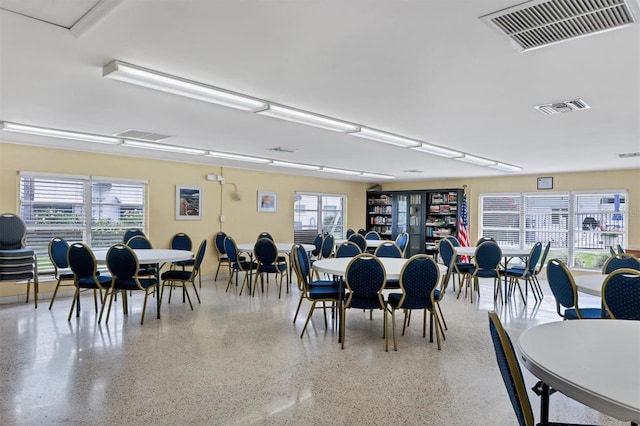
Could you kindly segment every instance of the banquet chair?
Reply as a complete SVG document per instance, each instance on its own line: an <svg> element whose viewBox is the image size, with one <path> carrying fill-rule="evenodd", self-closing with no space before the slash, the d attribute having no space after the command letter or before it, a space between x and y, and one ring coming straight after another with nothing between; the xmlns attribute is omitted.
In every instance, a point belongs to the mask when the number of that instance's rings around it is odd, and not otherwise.
<svg viewBox="0 0 640 426"><path fill-rule="evenodd" d="M640 261L634 256L629 254L619 253L608 258L603 265L602 274L609 274L614 271L618 269L626 268L631 269L640 270Z"/></svg>
<svg viewBox="0 0 640 426"><path fill-rule="evenodd" d="M127 230L126 230L123 236L123 243L126 244L132 237L137 236L145 236L145 234L141 229L135 228L131 228Z"/></svg>
<svg viewBox="0 0 640 426"><path fill-rule="evenodd" d="M385 241L375 249L374 255L380 258L402 258L402 252L395 242L391 241ZM387 279L385 287L388 288L399 288L399 280L395 279Z"/></svg>
<svg viewBox="0 0 640 426"><path fill-rule="evenodd" d="M540 296L537 291L536 285L533 279L537 265L542 253L542 242L538 242L533 245L524 267L517 267L509 268L500 272L509 278L509 297L514 292L516 287L517 287L521 295L522 300L526 305L528 297L528 289L530 285L536 301L538 301ZM520 283L520 279L525 280L525 290L523 293Z"/></svg>
<svg viewBox="0 0 640 426"><path fill-rule="evenodd" d="M347 229L345 237L347 238L345 239L347 239L356 232L352 229L350 228L348 229Z"/></svg>
<svg viewBox="0 0 640 426"><path fill-rule="evenodd" d="M240 291L240 296L246 284L250 293L252 284L251 279L252 272L257 269L258 265L254 262L252 260L248 261L244 258L239 256L239 253L235 241L232 237L227 236L224 243L225 251L229 259L229 280L225 291L227 292L235 275L236 281L236 288L238 283L238 274L243 271L245 274Z"/></svg>
<svg viewBox="0 0 640 426"><path fill-rule="evenodd" d="M488 313L489 321L489 327L499 369L508 394L517 419L520 426L535 426L536 424L520 366L510 337L504 329L498 316L493 310ZM541 413L547 413L542 415L542 422L537 426L579 426L574 424L549 422L545 417L548 416L548 401L549 391L547 386L539 381L533 391L541 387L547 387L547 391L541 395Z"/></svg>
<svg viewBox="0 0 640 426"><path fill-rule="evenodd" d="M192 241L190 237L185 233L177 233L172 237L170 245L172 250L182 250L191 251L193 247ZM172 262L172 267L180 267L184 270L186 266L192 267L196 261L193 259L187 259L189 260L177 261ZM200 286L201 288L201 281Z"/></svg>
<svg viewBox="0 0 640 426"><path fill-rule="evenodd" d="M139 273L140 267L138 259L134 251L129 246L122 244L117 244L109 248L106 259L107 261L107 266L112 277L111 284L105 295L104 302L106 303L107 294L110 295L106 318L105 322L108 322L115 294L121 292L123 307L123 314L128 316L128 301L127 292L138 291L144 291L145 293L140 324L143 325L149 295L158 291L158 281L155 277L151 278L140 278ZM102 315L101 314L98 322L101 322Z"/></svg>
<svg viewBox="0 0 640 426"><path fill-rule="evenodd" d="M341 327L340 334L341 348L344 350L346 321L346 310L352 308L367 310L379 309L383 311L383 336L385 340L385 351L388 351L387 314L387 307L382 292L385 288L386 276L385 268L379 259L373 255L367 253L363 253L353 258L349 263L345 272L345 279L346 293L342 304L341 317Z"/></svg>
<svg viewBox="0 0 640 426"><path fill-rule="evenodd" d="M191 270L180 269L171 269L162 273L161 279L162 283L162 286L160 294L160 303L162 303L162 299L164 292L164 287L169 286L169 293L168 302L170 304L172 292L175 287L182 287L183 293L183 304L185 301L185 296L189 303L192 311L193 310L193 306L187 287L187 283L191 283L194 289L195 294L199 303L201 303L198 291L195 285L195 278L201 275L200 270L206 249L207 243L204 239L199 246L198 250L195 257L193 266Z"/></svg>
<svg viewBox="0 0 640 426"><path fill-rule="evenodd" d="M619 244L617 244L617 250L618 254L624 254L625 252L624 248Z"/></svg>
<svg viewBox="0 0 640 426"><path fill-rule="evenodd" d="M479 238L476 244L476 246L478 246L484 242L496 242L494 238L492 237L484 237L484 236Z"/></svg>
<svg viewBox="0 0 640 426"><path fill-rule="evenodd" d="M324 237L323 233L318 233L315 237L313 241L313 244L315 248L312 250L311 255L315 258L319 258L322 248L322 244Z"/></svg>
<svg viewBox="0 0 640 426"><path fill-rule="evenodd" d="M261 232L258 236L256 241L260 240L262 238L266 238L272 241L272 242L276 242L275 241L273 237L270 233L266 232ZM286 265L287 260L287 256L278 255L277 260L279 262L284 262Z"/></svg>
<svg viewBox="0 0 640 426"><path fill-rule="evenodd" d="M397 245L401 251L401 257L403 258L406 256L407 252L407 248L409 240L409 234L405 232L403 232L398 234L395 241Z"/></svg>
<svg viewBox="0 0 640 426"><path fill-rule="evenodd" d="M221 265L225 264L225 265L229 266L229 260L226 254L224 243L227 235L223 232L218 232L214 237L214 248L217 254L218 263L214 279L214 281L217 280L218 275Z"/></svg>
<svg viewBox="0 0 640 426"><path fill-rule="evenodd" d="M74 273L70 270L67 255L69 245L63 238L55 237L50 240L48 247L48 254L51 262L54 268L54 277L56 280L56 285L49 306L49 311L51 309L60 286L68 286L75 287L74 278Z"/></svg>
<svg viewBox="0 0 640 426"><path fill-rule="evenodd" d="M360 249L362 253L366 252L367 244L365 238L361 234L357 233L356 233L349 237L348 241L350 241L356 244Z"/></svg>
<svg viewBox="0 0 640 426"><path fill-rule="evenodd" d="M333 252L334 248L335 240L334 236L330 234L326 234L323 239L323 240L320 253L319 258L324 259L332 257Z"/></svg>
<svg viewBox="0 0 640 426"><path fill-rule="evenodd" d="M286 275L288 281L288 265L281 256L278 256L278 250L273 240L264 237L257 240L254 246L254 254L258 263L258 265L253 287L253 296L255 296L258 278L260 278L263 293L264 291L264 274L279 274L278 298L281 298L281 293L283 281L283 277ZM289 292L288 285L287 287L287 293Z"/></svg>
<svg viewBox="0 0 640 426"><path fill-rule="evenodd" d="M26 240L27 230L26 225L20 217L11 213L5 213L0 215L0 281L14 281L27 280L26 297L26 303L29 302L30 287L32 279L34 284L34 303L36 309L37 307L39 287L37 268L37 256L35 250L26 247Z"/></svg>
<svg viewBox="0 0 640 426"><path fill-rule="evenodd" d="M603 283L602 292L602 298L603 304L611 319L640 320L640 271L633 269L624 268L618 269L608 275Z"/></svg>
<svg viewBox="0 0 640 426"><path fill-rule="evenodd" d="M456 277L458 278L459 289L461 288L466 275L473 265L468 262L458 262L458 257L455 246L450 238L440 239L437 246L439 254L442 259L443 263L447 268L447 272L443 280L442 290L446 291L450 278L453 278L452 288L455 293Z"/></svg>
<svg viewBox="0 0 640 426"><path fill-rule="evenodd" d="M124 244L132 249L153 249L152 245L150 241L146 236L142 235L134 235ZM151 276L156 277L157 273L156 265L152 264L143 264L138 266L140 267L138 274L140 276Z"/></svg>
<svg viewBox="0 0 640 426"><path fill-rule="evenodd" d="M366 229L362 228L361 228L356 232L359 234L363 236L365 236L367 233Z"/></svg>
<svg viewBox="0 0 640 426"><path fill-rule="evenodd" d="M91 249L86 245L82 243L74 243L69 246L67 253L67 262L73 274L75 291L68 317L69 322L75 306L77 318L80 314L80 292L84 290L93 290L94 304L96 315L98 310L97 294L99 291L100 297L101 307L99 319L101 319L104 309L107 294L107 290L111 284L112 280L112 276L99 274L97 268L97 261Z"/></svg>
<svg viewBox="0 0 640 426"><path fill-rule="evenodd" d="M375 231L370 231L365 234L365 239L368 240L380 240L381 238L379 233Z"/></svg>
<svg viewBox="0 0 640 426"><path fill-rule="evenodd" d="M577 287L571 273L564 263L558 259L551 259L547 265L547 279L552 292L555 298L557 311L558 315L565 319L594 319L602 317L602 310L598 308L579 308ZM566 308L561 312L561 306Z"/></svg>
<svg viewBox="0 0 640 426"><path fill-rule="evenodd" d="M439 268L432 258L424 254L419 254L411 257L403 267L401 271L399 283L402 292L389 294L387 300L391 313L394 350L397 350L395 310L403 309L405 313L402 332L404 336L407 323L408 311L418 309L423 310L423 338L426 337L426 324L427 312L430 312L430 341L433 342L433 324L434 318L436 323L436 337L438 349L441 350L440 337L442 326L439 321L438 314L435 308L439 294L436 295L439 278Z"/></svg>
<svg viewBox="0 0 640 426"><path fill-rule="evenodd" d="M500 274L499 267L502 256L501 248L493 241L485 241L476 248L474 254L474 263L469 269L463 284L465 288L465 298L470 286L471 288L470 295L470 302L473 303L473 293L477 292L480 297L479 278L494 278L494 287L493 292L495 301L498 296L498 293L502 294L502 289L500 285ZM461 295L462 287L458 289L457 297ZM473 278L473 286L470 284Z"/></svg>
<svg viewBox="0 0 640 426"><path fill-rule="evenodd" d="M357 256L357 255L362 253L359 247L354 243L350 241L345 241L337 248L335 256L336 258L353 257Z"/></svg>
<svg viewBox="0 0 640 426"><path fill-rule="evenodd" d="M292 322L295 323L303 300L307 300L312 303L300 336L302 338L318 302L322 302L325 326L326 329L328 325L326 314L327 302L331 303L332 309L339 300L340 295L338 284L333 281L311 281L311 268L307 252L301 245L295 244L292 248L292 258L293 268L296 274L300 296L299 302Z"/></svg>

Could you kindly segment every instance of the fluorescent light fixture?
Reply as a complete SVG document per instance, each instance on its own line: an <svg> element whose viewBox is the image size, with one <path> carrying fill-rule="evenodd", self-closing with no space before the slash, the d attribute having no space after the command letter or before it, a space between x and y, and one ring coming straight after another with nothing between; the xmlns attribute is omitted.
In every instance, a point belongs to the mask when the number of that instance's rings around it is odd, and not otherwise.
<svg viewBox="0 0 640 426"><path fill-rule="evenodd" d="M392 134L371 129L363 127L358 131L349 134L359 137L373 140L397 146L404 147L416 147L421 145L422 143L419 141Z"/></svg>
<svg viewBox="0 0 640 426"><path fill-rule="evenodd" d="M267 108L267 102L223 89L174 76L115 60L103 67L103 76L109 78L161 91L224 106L247 111L253 111Z"/></svg>
<svg viewBox="0 0 640 426"><path fill-rule="evenodd" d="M489 160L484 158L466 154L463 155L465 156L453 158L456 160L483 166L491 166L496 165L496 161Z"/></svg>
<svg viewBox="0 0 640 426"><path fill-rule="evenodd" d="M271 162L271 160L262 158L248 156L237 154L228 153L222 152L210 151L207 155L208 157L212 157L232 160L249 162L260 163L266 164Z"/></svg>
<svg viewBox="0 0 640 426"><path fill-rule="evenodd" d="M138 148L163 151L195 155L201 155L206 154L206 151L198 149L182 147L178 146L161 144L146 142L129 140L125 140L123 145Z"/></svg>
<svg viewBox="0 0 640 426"><path fill-rule="evenodd" d="M319 170L320 168L321 167L317 166L303 164L287 162L277 161L273 160L270 164L275 166L286 167L303 169L310 170Z"/></svg>
<svg viewBox="0 0 640 426"><path fill-rule="evenodd" d="M423 143L418 147L412 147L411 149L418 151L440 156L450 158L460 157L464 155L463 153L458 151L449 149L434 145Z"/></svg>
<svg viewBox="0 0 640 426"><path fill-rule="evenodd" d="M361 175L361 172L354 171L350 170L338 169L326 167L322 167L321 170L325 172L341 174L350 175Z"/></svg>
<svg viewBox="0 0 640 426"><path fill-rule="evenodd" d="M281 119L297 123L339 132L353 132L358 130L358 126L354 124L334 119L316 114L295 109L279 105L270 104L268 109L258 111L255 113L267 116Z"/></svg>
<svg viewBox="0 0 640 426"><path fill-rule="evenodd" d="M54 129L34 126L8 122L0 122L0 128L5 131L28 134L75 140L106 144L122 144L122 139L115 137L104 136L78 132Z"/></svg>
<svg viewBox="0 0 640 426"><path fill-rule="evenodd" d="M522 171L522 167L512 165L498 162L494 165L489 166L489 167L500 170L510 172L517 172Z"/></svg>
<svg viewBox="0 0 640 426"><path fill-rule="evenodd" d="M372 178L377 179L395 179L395 177L390 175L379 174L362 172L361 175L364 177Z"/></svg>

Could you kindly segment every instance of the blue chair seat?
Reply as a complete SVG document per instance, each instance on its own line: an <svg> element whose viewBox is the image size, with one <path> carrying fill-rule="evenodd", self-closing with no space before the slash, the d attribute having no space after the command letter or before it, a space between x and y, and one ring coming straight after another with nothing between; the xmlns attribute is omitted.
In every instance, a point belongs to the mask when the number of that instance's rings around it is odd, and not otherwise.
<svg viewBox="0 0 640 426"><path fill-rule="evenodd" d="M356 294L354 294L349 305L350 308L365 309L380 309L380 303L378 297L371 298L367 297L363 297ZM344 299L348 298L349 294L347 292Z"/></svg>
<svg viewBox="0 0 640 426"><path fill-rule="evenodd" d="M169 271L164 272L161 277L162 280L189 280L192 272L189 270L190 271L176 270L167 270Z"/></svg>
<svg viewBox="0 0 640 426"><path fill-rule="evenodd" d="M313 281L308 283L308 285L310 288L322 286L333 286L337 284L333 281L327 280L319 280L317 281Z"/></svg>
<svg viewBox="0 0 640 426"><path fill-rule="evenodd" d="M327 299L338 298L339 291L338 286L334 284L335 285L329 285L319 286L313 287L309 289L308 294L309 299L320 299L318 300Z"/></svg>
<svg viewBox="0 0 640 426"><path fill-rule="evenodd" d="M582 316L582 319L602 319L602 310L598 308L580 308L580 312ZM578 317L575 309L565 309L564 314L565 318L570 319L568 320L574 319L578 319Z"/></svg>
<svg viewBox="0 0 640 426"><path fill-rule="evenodd" d="M92 289L96 289L98 288L93 277L88 277L86 278L82 278L78 280L78 287L83 288ZM106 275L97 275L96 277L98 281L102 287L106 287L110 286L113 277ZM73 278L73 274L72 275Z"/></svg>
<svg viewBox="0 0 640 426"><path fill-rule="evenodd" d="M287 265L283 263L277 263L279 264L261 265L258 268L258 272L269 273L281 273L287 270Z"/></svg>
<svg viewBox="0 0 640 426"><path fill-rule="evenodd" d="M126 290L140 290L134 278L128 279L116 279L115 289ZM138 281L143 288L147 288L157 284L157 280L152 278L139 278Z"/></svg>
<svg viewBox="0 0 640 426"><path fill-rule="evenodd" d="M401 308L412 309L432 309L432 305L430 301L426 299L422 298L416 298L406 297ZM402 297L402 293L391 293L388 297L388 303L393 307L397 307L399 304Z"/></svg>
<svg viewBox="0 0 640 426"><path fill-rule="evenodd" d="M195 264L195 260L194 259L190 259L188 260L178 261L174 261L173 264L174 265L182 267L189 267L194 265Z"/></svg>
<svg viewBox="0 0 640 426"><path fill-rule="evenodd" d="M257 269L257 264L255 263L250 262L246 261L240 261L240 264L236 263L235 262L232 266L234 270L240 270Z"/></svg>
<svg viewBox="0 0 640 426"><path fill-rule="evenodd" d="M469 271L470 274L475 274L477 277L482 278L494 278L496 275L495 271L491 269L484 269L480 268L476 273L476 267L472 267Z"/></svg>
<svg viewBox="0 0 640 426"><path fill-rule="evenodd" d="M512 268L505 269L507 270L501 272L501 274L505 274L508 276L513 276L522 277L524 273L525 278L526 277L531 275L529 271L525 270L527 269L524 267L512 267ZM528 271L526 273L525 275L525 271Z"/></svg>

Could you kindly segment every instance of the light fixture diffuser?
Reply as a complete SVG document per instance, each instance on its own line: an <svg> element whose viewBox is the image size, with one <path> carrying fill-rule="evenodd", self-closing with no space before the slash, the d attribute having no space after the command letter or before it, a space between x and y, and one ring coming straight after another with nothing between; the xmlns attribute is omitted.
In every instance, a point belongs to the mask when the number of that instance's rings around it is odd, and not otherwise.
<svg viewBox="0 0 640 426"><path fill-rule="evenodd" d="M522 167L512 165L504 163L497 162L495 165L491 165L488 167L503 171L512 172L517 172L522 171Z"/></svg>
<svg viewBox="0 0 640 426"><path fill-rule="evenodd" d="M207 155L208 157L212 157L233 160L251 162L257 163L261 163L265 164L271 162L271 160L262 158L246 156L244 155L228 153L222 152L210 151Z"/></svg>
<svg viewBox="0 0 640 426"><path fill-rule="evenodd" d="M274 166L284 167L295 168L310 170L318 170L321 168L318 166L296 163L277 161L273 160L270 164Z"/></svg>
<svg viewBox="0 0 640 426"><path fill-rule="evenodd" d="M361 175L361 172L349 170L339 169L326 167L322 167L321 170L325 172L340 174L351 175Z"/></svg>
<svg viewBox="0 0 640 426"><path fill-rule="evenodd" d="M146 142L128 140L124 140L124 145L136 148L164 151L178 153L194 155L202 155L206 154L206 151L198 149L184 147L178 146L161 144Z"/></svg>
<svg viewBox="0 0 640 426"><path fill-rule="evenodd" d="M489 166L496 165L497 162L480 157L475 156L467 154L463 154L465 156L453 158L456 160L482 166Z"/></svg>
<svg viewBox="0 0 640 426"><path fill-rule="evenodd" d="M5 131L51 137L74 140L91 142L95 143L110 144L114 145L123 143L121 138L90 134L86 133L70 131L41 127L9 122L4 121L0 123L0 128Z"/></svg>
<svg viewBox="0 0 640 426"><path fill-rule="evenodd" d="M364 177L372 178L377 179L395 179L395 177L390 175L379 174L363 172L360 174Z"/></svg>
<svg viewBox="0 0 640 426"><path fill-rule="evenodd" d="M351 135L372 140L389 144L402 147L415 147L420 146L422 142L415 140L392 134L384 132L363 127L361 127L359 131L351 133Z"/></svg>
<svg viewBox="0 0 640 426"><path fill-rule="evenodd" d="M115 60L103 67L103 76L109 78L169 93L246 111L254 111L266 108L268 104L264 101L226 90L141 67Z"/></svg>
<svg viewBox="0 0 640 426"><path fill-rule="evenodd" d="M359 129L357 125L338 120L312 113L280 105L270 104L268 108L255 113L262 115L285 120L297 123L339 132L353 132Z"/></svg>
<svg viewBox="0 0 640 426"><path fill-rule="evenodd" d="M436 155L447 158L451 158L460 157L464 155L463 153L458 151L430 144L422 143L421 146L415 147L410 148L417 151L424 152L430 154Z"/></svg>

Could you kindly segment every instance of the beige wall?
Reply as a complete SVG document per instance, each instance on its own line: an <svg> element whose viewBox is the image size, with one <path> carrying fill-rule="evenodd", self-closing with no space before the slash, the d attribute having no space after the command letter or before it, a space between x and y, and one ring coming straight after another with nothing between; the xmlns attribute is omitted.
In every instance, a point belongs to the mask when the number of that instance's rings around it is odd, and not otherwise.
<svg viewBox="0 0 640 426"><path fill-rule="evenodd" d="M329 179L319 179L275 173L259 172L215 166L170 162L28 146L4 143L0 143L0 212L18 212L19 171L28 171L141 179L148 179L148 236L155 247L167 247L172 236L179 231L190 235L195 245L205 238L209 244L203 267L204 276L214 274L216 264L212 242L214 234L221 230L234 237L237 242L254 241L260 231L271 232L276 241L293 241L293 204L294 192L299 191L343 194L348 197L346 227L360 228L364 222L366 201L366 184ZM197 221L175 220L175 184L202 186L203 192L203 220ZM258 190L278 192L277 213L257 213L257 194ZM25 286L2 283L0 287L0 297L25 293ZM223 175L227 183L223 186L218 182L205 180L207 174ZM234 188L232 182L242 193L242 199L238 201L233 199ZM52 283L42 283L41 292L53 291ZM224 223L220 223L219 218L222 213L225 217Z"/></svg>

